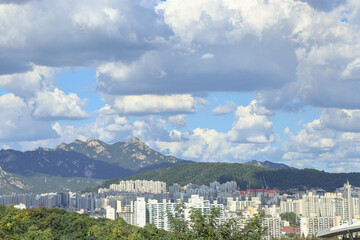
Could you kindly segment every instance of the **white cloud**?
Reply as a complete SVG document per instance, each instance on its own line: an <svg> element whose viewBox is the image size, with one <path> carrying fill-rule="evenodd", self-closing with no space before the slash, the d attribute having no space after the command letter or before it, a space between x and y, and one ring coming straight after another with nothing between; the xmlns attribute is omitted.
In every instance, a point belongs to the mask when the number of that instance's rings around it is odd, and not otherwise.
<svg viewBox="0 0 360 240"><path fill-rule="evenodd" d="M37 119L47 120L52 119L52 120L69 119L82 119L88 117L88 115L84 109L86 104L86 100L82 100L74 93L67 94L55 87L57 83L56 74L60 73L60 69L43 66L32 65L32 70L24 73L20 73L4 75L0 75L0 86L17 96L23 98L32 114Z"/></svg>
<svg viewBox="0 0 360 240"><path fill-rule="evenodd" d="M109 96L107 97L110 104L115 111L122 115L138 115L161 114L167 114L190 113L194 113L196 105L202 105L207 102L203 99L198 97L194 97L190 94L174 94L172 95L135 95L119 96L113 97Z"/></svg>
<svg viewBox="0 0 360 240"><path fill-rule="evenodd" d="M36 96L31 102L33 103L35 108L33 112L33 116L38 119L81 119L89 117L89 116L84 110L86 103L85 101L80 99L75 93L66 94L61 90L56 87L53 91L39 92Z"/></svg>
<svg viewBox="0 0 360 240"><path fill-rule="evenodd" d="M122 0L118 1L113 0L105 1L90 0L70 1L41 0L39 1L29 1L25 4L18 5L14 4L0 4L0 51L10 59L16 59L20 64L18 70L23 69L22 65L32 62L37 65L64 66L84 66L108 59L131 59L139 56L147 50L158 46L159 40L155 44L154 39L168 38L170 31L160 20L154 11L152 1L147 3Z"/></svg>
<svg viewBox="0 0 360 240"><path fill-rule="evenodd" d="M214 109L212 110L212 114L215 115L220 115L229 114L234 112L236 108L236 104L234 102L230 101L225 101L225 103L224 105L220 105Z"/></svg>
<svg viewBox="0 0 360 240"><path fill-rule="evenodd" d="M283 107L294 110L305 104L317 106L346 108L353 109L359 108L358 94L353 93L357 88L360 29L358 23L360 8L358 1L326 1L326 4L310 0L306 2L289 0L257 1L237 1L227 0L195 1L187 0L179 2L175 0L142 2L126 1L55 1L30 1L25 4L0 4L0 49L3 54L0 58L0 73L23 71L29 68L29 64L56 66L86 66L97 67L97 77L98 89L105 93L128 95L155 94L167 95L172 94L217 91L263 91L257 98L259 102L272 109ZM293 99L305 102L301 104Z"/></svg>
<svg viewBox="0 0 360 240"><path fill-rule="evenodd" d="M33 69L24 73L19 73L4 75L0 75L0 86L3 88L8 90L18 96L27 98L34 97L38 92L42 91L53 90L57 82L55 76L61 70L54 68L43 66L32 65Z"/></svg>
<svg viewBox="0 0 360 240"><path fill-rule="evenodd" d="M232 130L229 132L229 136L232 141L242 142L265 143L269 143L274 141L275 137L272 130L272 122L268 118L272 113L256 102L254 99L248 106L239 106L235 113L236 120L233 124Z"/></svg>
<svg viewBox="0 0 360 240"><path fill-rule="evenodd" d="M62 140L71 141L75 138L98 137L108 142L138 136L153 145L180 156L203 160L226 160L247 159L282 152L283 159L297 166L316 166L328 164L329 168L335 169L336 161L342 160L341 168L347 170L345 162L357 166L359 147L359 123L360 95L359 67L360 45L360 2L356 0L303 1L279 0L264 1L202 0L135 1L121 0L98 1L94 0L65 1L18 1L11 5L8 0L0 2L0 87L12 93L1 96L3 117L2 139L13 137L21 138L23 130L25 139L43 139L47 133L62 136L57 140L49 139L36 142L43 144ZM186 114L195 112L197 106L206 104L202 97L209 92L251 92L257 98L250 105L237 107L232 128L229 132L220 132L214 129L186 129ZM46 121L60 119L77 119L86 117L85 101L74 94L64 92L57 87L55 75L64 67L76 68L80 66L96 68L97 89L102 95L106 105L99 112L96 121L76 128L72 123L50 125ZM287 138L280 150L270 146L277 138L272 129L272 123L269 118L273 110L282 109L296 111L306 105L324 107L323 114L296 133L286 129ZM213 110L213 114L230 113L236 107L230 102ZM124 115L136 115L136 120L131 121Z"/></svg>
<svg viewBox="0 0 360 240"><path fill-rule="evenodd" d="M310 8L305 4L299 2L289 1L274 1L264 4L260 1L242 2L212 0L210 4L208 1L171 1L161 2L156 8L158 15L163 17L165 22L174 33L174 35L163 48L146 52L140 58L128 63L121 61L115 61L105 64L98 68L97 77L98 89L104 93L117 94L161 94L218 91L247 91L277 88L291 81L295 81L296 73L296 63L295 46L291 38L292 31L291 26L295 25L299 18L296 14L292 17L292 11L303 11L307 14L311 13Z"/></svg>
<svg viewBox="0 0 360 240"><path fill-rule="evenodd" d="M29 69L30 64L62 67L67 66L97 67L97 77L98 89L105 93L126 95L159 94L163 95L215 91L229 91L244 92L265 91L257 96L258 102L271 109L284 108L295 110L306 104L317 106L358 109L359 98L354 89L358 88L358 67L360 31L359 27L359 2L355 0L344 1L338 0L321 2L311 0L305 1L283 0L261 1L234 1L230 0L190 1L117 1L57 1L21 1L26 4L0 4L0 49L3 54L0 58L0 74L21 72Z"/></svg>
<svg viewBox="0 0 360 240"><path fill-rule="evenodd" d="M190 132L181 134L178 132L172 135L174 140L181 140L179 141L160 141L162 140L155 141L154 145L161 151L177 156L184 159L189 159L210 162L245 162L261 153L267 152L270 148L266 145L261 145L250 143L235 143L228 140L227 133L219 132L213 129L201 129L197 128Z"/></svg>
<svg viewBox="0 0 360 240"><path fill-rule="evenodd" d="M360 150L360 133L353 131L357 131L357 126L351 126L355 124L354 111L349 110L329 109L325 109L319 119L316 119L309 123L304 125L304 129L301 130L294 136L288 128L284 132L287 136L287 141L283 143L282 150L283 154L282 159L295 166L303 167L326 168L331 171L337 171L340 169L347 172L360 170L360 159L358 153ZM346 131L350 128L352 132Z"/></svg>
<svg viewBox="0 0 360 240"><path fill-rule="evenodd" d="M186 127L186 115L184 114L176 114L178 115L169 116L166 121L170 124L171 124L174 129L182 128Z"/></svg>
<svg viewBox="0 0 360 240"><path fill-rule="evenodd" d="M206 59L210 59L215 57L213 54L209 53L205 53L205 54L201 56L201 59L205 60Z"/></svg>
<svg viewBox="0 0 360 240"><path fill-rule="evenodd" d="M314 153L324 152L332 150L336 144L335 139L336 135L336 131L329 129L325 128L318 119L316 119L309 123L304 126L304 129L300 130L297 135L293 135L290 131L286 131L288 139L285 143L284 152L290 152L309 153L313 152Z"/></svg>
<svg viewBox="0 0 360 240"><path fill-rule="evenodd" d="M320 120L323 125L328 128L337 130L341 131L360 132L360 124L359 126L360 118L360 110L335 109L331 108L332 109L324 109L320 117Z"/></svg>
<svg viewBox="0 0 360 240"><path fill-rule="evenodd" d="M359 79L360 73L360 58L355 58L352 62L348 63L343 72L341 76L341 78L345 79L346 80L354 80Z"/></svg>
<svg viewBox="0 0 360 240"><path fill-rule="evenodd" d="M258 120L257 116L264 116L271 113L253 101L249 106L243 107L239 111L241 116L237 116L234 125L239 121L244 121L245 124L239 129L235 128L228 132L220 132L214 129L205 129L197 128L193 130L184 129L180 130L169 130L169 124L176 128L183 128L186 124L186 115L177 115L160 117L152 116L147 116L139 118L131 123L127 117L122 117L113 112L105 111L100 111L98 116L95 122L78 127L66 124L54 123L53 128L60 137L54 141L50 139L46 141L26 142L22 143L24 147L36 146L36 144L45 145L53 147L61 142L70 142L76 139L82 139L90 137L97 138L110 143L116 141L129 139L134 136L138 137L154 148L167 154L171 154L181 158L205 161L226 161L231 162L238 161L243 162L271 152L269 141L266 137L259 137L264 129L270 131L267 127L258 131L254 130L263 119L252 124L252 120ZM235 132L243 132L246 142L235 142L230 139ZM243 111L248 112L244 115L241 115ZM247 133L246 128L250 129Z"/></svg>
<svg viewBox="0 0 360 240"><path fill-rule="evenodd" d="M22 98L18 97L11 93L9 93L4 95L0 96L0 121L3 123L0 128L0 140L2 141L29 140L52 138L57 137L57 134L54 132L49 123L42 121L37 121L33 119L31 113L31 109Z"/></svg>
<svg viewBox="0 0 360 240"><path fill-rule="evenodd" d="M174 0L162 2L155 9L164 16L165 23L169 25L174 32L176 37L180 38L185 42L205 42L214 43L221 42L225 39L229 41L238 40L248 34L261 37L263 32L275 25L280 24L282 20L290 18L291 12L299 8L306 9L306 5L292 1L270 1L266 3L263 1L233 1L229 0L221 1L216 0L204 1L197 1L185 0L181 2Z"/></svg>
<svg viewBox="0 0 360 240"><path fill-rule="evenodd" d="M293 31L292 37L298 44L296 51L298 64L297 71L297 80L289 83L283 87L275 90L264 91L257 95L257 99L268 108L275 109L280 108L294 110L306 104L319 107L357 109L359 108L360 97L356 90L360 88L358 59L360 52L360 24L354 19L360 19L358 15L360 5L358 1L344 1L344 2L328 12L316 12L312 15L307 14L305 19ZM348 19L343 22L342 19Z"/></svg>

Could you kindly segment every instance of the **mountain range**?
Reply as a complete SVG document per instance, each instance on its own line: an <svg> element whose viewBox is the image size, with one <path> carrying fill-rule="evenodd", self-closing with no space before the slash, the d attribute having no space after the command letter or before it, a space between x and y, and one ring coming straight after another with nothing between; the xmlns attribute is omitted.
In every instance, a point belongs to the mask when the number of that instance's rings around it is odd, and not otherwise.
<svg viewBox="0 0 360 240"><path fill-rule="evenodd" d="M150 148L137 138L134 138L126 142L119 142L112 144L107 144L99 140L93 139L89 139L86 141L76 140L69 144L62 143L54 149L44 148L37 148L31 151L27 151L23 152L10 149L6 150L0 150L0 194L18 192L41 191L52 182L56 179L60 181L61 188L54 187L53 191L57 191L60 189L73 189L73 191L82 190L90 184L97 185L105 179L124 177L130 176L145 170L168 167L181 163L190 163L191 161L182 160L171 156L167 156L155 151ZM45 187L38 189L39 184ZM69 182L69 186L65 185Z"/></svg>
<svg viewBox="0 0 360 240"><path fill-rule="evenodd" d="M133 171L138 171L144 168L147 169L162 167L168 167L179 163L190 162L176 158L172 156L166 156L150 148L139 139L135 137L126 142L117 142L113 144L107 144L99 140L89 139L85 142L80 140L76 140L69 144L62 143L54 149L57 150L61 150L78 152L88 157L115 165Z"/></svg>
<svg viewBox="0 0 360 240"><path fill-rule="evenodd" d="M33 176L37 174L48 174L63 177L77 177L90 178L107 179L121 176L124 177L131 175L131 172L127 169L101 161L92 159L80 153L70 151L45 149L43 148L37 148L36 150L23 152L11 150L0 150L0 165L5 171L26 176Z"/></svg>
<svg viewBox="0 0 360 240"><path fill-rule="evenodd" d="M254 188L277 188L283 190L294 188L301 189L315 187L321 187L328 190L341 186L348 179L355 185L360 185L360 173L337 174L309 169L296 169L283 164L266 161L262 162L254 160L244 164L236 163L197 163L190 161L182 160L172 156L166 156L153 150L136 137L126 142L119 142L108 144L96 139L89 139L85 141L77 140L69 144L63 143L53 149L45 148L37 148L31 151L0 150L0 194L27 192L40 193L40 192L77 191L100 185L105 186L123 179L143 179L164 181L171 185L175 182L184 185L191 182L199 185L217 181L221 182L235 180L242 189L249 187Z"/></svg>

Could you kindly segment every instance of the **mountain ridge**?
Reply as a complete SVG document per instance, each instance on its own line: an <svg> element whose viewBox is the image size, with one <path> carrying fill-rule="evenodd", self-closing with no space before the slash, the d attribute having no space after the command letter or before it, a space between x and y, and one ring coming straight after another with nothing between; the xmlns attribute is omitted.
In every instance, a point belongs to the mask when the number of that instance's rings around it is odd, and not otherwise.
<svg viewBox="0 0 360 240"><path fill-rule="evenodd" d="M150 148L138 138L135 137L126 142L120 141L112 144L108 144L97 139L90 138L85 142L78 139L68 144L62 143L54 149L61 149L67 151L74 151L85 155L88 157L92 158L113 164L115 164L119 166L136 172L143 168L146 168L154 165L167 163L173 165L180 163L191 162L191 161L179 159L173 156L166 156Z"/></svg>
<svg viewBox="0 0 360 240"><path fill-rule="evenodd" d="M289 169L294 168L285 164L279 163L268 161L263 161L263 162L255 160L252 160L245 163L249 164L253 164L252 165L264 167L272 169Z"/></svg>
<svg viewBox="0 0 360 240"><path fill-rule="evenodd" d="M179 163L190 163L191 161L182 160L171 156L166 156L153 150L144 143L139 138L133 138L126 142L117 142L112 144L108 144L99 140L90 138L85 141L77 139L69 144L63 143L54 148L39 147L24 152L11 149L0 150L0 193L26 192L28 190L35 189L34 186L39 184L40 190L43 185L45 189L49 189L41 178L42 175L46 176L48 182L52 182L55 190L68 189L77 182L79 186L87 187L91 182L98 183L100 179L108 179L120 177L126 177L140 172L146 170L169 167ZM120 160L132 164L132 169L122 167L115 163ZM62 183L60 189L54 185L58 180ZM21 188L21 186L30 186L27 188Z"/></svg>
<svg viewBox="0 0 360 240"><path fill-rule="evenodd" d="M119 177L125 177L132 174L129 170L100 161L89 158L80 153L61 150L45 150L42 148L38 148L35 150L22 152L14 150L0 150L0 165L5 171L18 174L25 176L33 176L37 174L47 174L64 177L75 177L90 178L107 179L112 177L110 176Z"/></svg>
<svg viewBox="0 0 360 240"><path fill-rule="evenodd" d="M298 169L294 168L282 169L272 169L245 163L203 163L183 164L176 165L172 167L145 171L135 175L125 178L109 179L101 185L94 188L89 188L84 191L97 191L97 189L107 187L113 183L117 183L121 180L146 180L163 181L167 183L167 186L177 183L181 185L185 185L189 183L200 185L207 185L214 181L222 183L233 180L236 181L241 190L247 189L251 183L250 188L260 188L277 189L285 191L296 188L300 190L304 190L314 188L321 188L327 191L335 191L336 187L341 187L348 180L355 186L360 186L360 173L329 173L313 169Z"/></svg>

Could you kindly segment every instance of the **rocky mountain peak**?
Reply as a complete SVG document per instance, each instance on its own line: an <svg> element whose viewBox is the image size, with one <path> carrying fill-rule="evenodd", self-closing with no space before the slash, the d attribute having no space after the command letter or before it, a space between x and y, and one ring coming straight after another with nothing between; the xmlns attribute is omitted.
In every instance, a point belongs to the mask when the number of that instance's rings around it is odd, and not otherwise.
<svg viewBox="0 0 360 240"><path fill-rule="evenodd" d="M149 150L149 147L138 138L136 137L134 137L131 139L127 142L126 141L125 147L129 147L134 146L139 149L142 150Z"/></svg>
<svg viewBox="0 0 360 240"><path fill-rule="evenodd" d="M127 142L127 143L132 144L136 143L139 144L144 145L144 144L139 138L135 137L134 137Z"/></svg>
<svg viewBox="0 0 360 240"><path fill-rule="evenodd" d="M169 166L183 161L171 156L165 156L157 151L153 150L138 138L134 137L126 142L121 141L112 144L108 144L100 140L92 138L85 140L76 140L69 144L63 143L57 146L53 151L61 150L68 152L75 152L80 153L89 158L106 162L124 168L134 171L147 167L150 169L154 166Z"/></svg>
<svg viewBox="0 0 360 240"><path fill-rule="evenodd" d="M76 141L75 139L73 143L76 144L80 144L84 143L84 142L78 139L76 139ZM64 144L64 143L63 142L63 144Z"/></svg>
<svg viewBox="0 0 360 240"><path fill-rule="evenodd" d="M268 168L273 169L289 169L292 168L286 165L281 163L277 163L268 161L260 162L262 161L253 160L246 163L250 164L255 165L255 166Z"/></svg>
<svg viewBox="0 0 360 240"><path fill-rule="evenodd" d="M86 140L86 143L97 142L97 140L92 138L90 138Z"/></svg>
<svg viewBox="0 0 360 240"><path fill-rule="evenodd" d="M50 151L53 149L42 147L37 147L31 150L32 151Z"/></svg>

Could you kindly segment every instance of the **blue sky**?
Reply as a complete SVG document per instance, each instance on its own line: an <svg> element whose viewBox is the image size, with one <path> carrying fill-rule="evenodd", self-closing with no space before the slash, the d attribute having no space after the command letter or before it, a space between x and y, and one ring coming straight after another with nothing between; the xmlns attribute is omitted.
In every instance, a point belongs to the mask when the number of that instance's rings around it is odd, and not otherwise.
<svg viewBox="0 0 360 240"><path fill-rule="evenodd" d="M356 0L306 0L266 0L248 1L220 0L114 1L27 0L15 1L0 0L0 147L25 151L39 146L54 147L63 142L71 142L76 139L97 138L108 143L127 140L137 136L155 150L181 158L197 161L244 162L254 159L284 163L297 168L309 167L334 172L360 171L360 94L360 2Z"/></svg>

